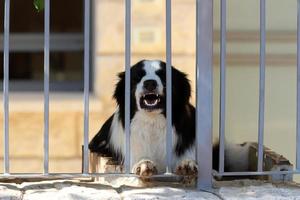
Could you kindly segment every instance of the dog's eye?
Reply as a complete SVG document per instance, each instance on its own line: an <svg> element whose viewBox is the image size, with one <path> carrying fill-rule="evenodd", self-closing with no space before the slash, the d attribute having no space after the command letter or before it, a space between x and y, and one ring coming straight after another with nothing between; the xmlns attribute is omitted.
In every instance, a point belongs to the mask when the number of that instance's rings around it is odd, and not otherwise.
<svg viewBox="0 0 300 200"><path fill-rule="evenodd" d="M160 77L160 79L163 81L161 82L166 82L163 80L166 80L166 72L164 70L160 70L155 73Z"/></svg>
<svg viewBox="0 0 300 200"><path fill-rule="evenodd" d="M133 77L132 75L132 80L136 82L138 82L145 76L145 72L141 70L142 71L137 71L135 75Z"/></svg>
<svg viewBox="0 0 300 200"><path fill-rule="evenodd" d="M137 72L137 74L141 79L144 75L145 77L145 73L146 74L144 70L141 70Z"/></svg>
<svg viewBox="0 0 300 200"><path fill-rule="evenodd" d="M160 78L164 78L166 76L166 72L163 70L160 70L156 71L156 73Z"/></svg>

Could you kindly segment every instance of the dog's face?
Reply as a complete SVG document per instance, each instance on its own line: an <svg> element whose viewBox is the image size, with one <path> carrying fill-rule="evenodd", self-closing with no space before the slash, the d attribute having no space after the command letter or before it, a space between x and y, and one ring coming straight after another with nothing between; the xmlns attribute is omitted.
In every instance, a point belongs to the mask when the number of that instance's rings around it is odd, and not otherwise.
<svg viewBox="0 0 300 200"><path fill-rule="evenodd" d="M139 110L144 110L148 112L152 112L156 111L161 112L164 106L165 98L164 82L165 78L158 76L166 68L160 65L162 64L158 61L143 61L141 65L135 65L132 69L132 75L131 73L132 79L132 90L135 95L136 105Z"/></svg>
<svg viewBox="0 0 300 200"><path fill-rule="evenodd" d="M135 111L142 110L151 113L165 113L166 105L166 63L161 61L151 60L144 60L137 63L131 67L131 115L133 115ZM190 87L189 82L185 74L179 71L172 67L172 98L173 106L180 107L185 105L189 101L190 93ZM117 101L120 108L121 114L125 104L125 73L123 72L118 75L120 79L116 86L114 97Z"/></svg>

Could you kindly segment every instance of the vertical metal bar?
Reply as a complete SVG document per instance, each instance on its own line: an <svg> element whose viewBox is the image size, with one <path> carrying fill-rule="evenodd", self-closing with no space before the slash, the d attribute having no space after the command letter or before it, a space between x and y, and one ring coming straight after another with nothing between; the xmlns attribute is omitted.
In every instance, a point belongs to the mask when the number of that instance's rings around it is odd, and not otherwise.
<svg viewBox="0 0 300 200"><path fill-rule="evenodd" d="M212 100L213 90L213 75L212 77L213 68L213 0L197 0L196 5L196 81L197 85L196 92L196 124L197 150L198 174L198 189L210 189L212 186L212 110L213 104Z"/></svg>
<svg viewBox="0 0 300 200"><path fill-rule="evenodd" d="M297 0L297 125L297 129L296 148L296 169L299 170L300 168L300 0Z"/></svg>
<svg viewBox="0 0 300 200"><path fill-rule="evenodd" d="M226 103L225 105L226 97L226 0L221 0L221 12L220 19L221 25L220 46L220 104L219 125L219 172L222 173L224 172L224 153L225 149L224 145L225 141L225 111Z"/></svg>
<svg viewBox="0 0 300 200"><path fill-rule="evenodd" d="M172 43L171 32L172 32L171 25L172 20L171 19L171 0L166 0L166 64L167 78L166 76L167 82L167 104L166 108L167 114L167 127L166 144L166 148L167 162L166 173L172 173L172 161L173 141L172 120L172 59L172 50L171 41Z"/></svg>
<svg viewBox="0 0 300 200"><path fill-rule="evenodd" d="M260 3L260 69L259 90L259 112L258 133L258 162L257 171L263 171L263 150L264 130L264 122L265 92L265 53L266 37L265 14L265 0L261 0Z"/></svg>
<svg viewBox="0 0 300 200"><path fill-rule="evenodd" d="M4 53L3 51L4 60L3 67L4 67L3 88L4 96L3 94L4 110L4 172L5 174L9 174L9 126L9 35L10 15L10 0L5 0L4 15Z"/></svg>
<svg viewBox="0 0 300 200"><path fill-rule="evenodd" d="M44 3L44 55L44 173L48 175L49 169L49 54L50 54L49 50L49 46L50 26L50 0L45 0Z"/></svg>
<svg viewBox="0 0 300 200"><path fill-rule="evenodd" d="M125 160L124 164L126 173L130 173L130 82L131 78L130 74L131 56L131 0L126 0L125 11L125 63L125 69L126 67L125 74L125 138L126 136L125 143Z"/></svg>
<svg viewBox="0 0 300 200"><path fill-rule="evenodd" d="M85 174L89 173L89 163L88 146L89 136L88 132L89 130L89 83L90 73L89 75L90 69L90 18L90 0L85 0L84 3L84 139L84 156L83 173Z"/></svg>

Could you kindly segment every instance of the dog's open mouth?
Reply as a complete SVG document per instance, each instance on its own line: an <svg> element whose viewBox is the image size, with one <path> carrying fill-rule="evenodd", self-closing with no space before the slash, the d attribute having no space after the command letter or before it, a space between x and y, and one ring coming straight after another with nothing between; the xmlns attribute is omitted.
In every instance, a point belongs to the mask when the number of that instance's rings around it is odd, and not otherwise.
<svg viewBox="0 0 300 200"><path fill-rule="evenodd" d="M140 101L141 108L149 110L158 109L158 106L161 100L161 96L159 94L155 93L146 93L141 96Z"/></svg>

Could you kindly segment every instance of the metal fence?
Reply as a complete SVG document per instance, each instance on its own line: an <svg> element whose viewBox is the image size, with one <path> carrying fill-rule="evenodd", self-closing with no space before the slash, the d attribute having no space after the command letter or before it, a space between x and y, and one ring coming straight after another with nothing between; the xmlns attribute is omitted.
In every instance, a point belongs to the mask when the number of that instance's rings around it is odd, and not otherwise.
<svg viewBox="0 0 300 200"><path fill-rule="evenodd" d="M258 147L258 164L256 172L224 172L225 107L226 51L226 0L220 0L221 4L220 65L220 117L219 121L220 147L220 164L218 173L212 170L212 135L213 81L212 77L213 61L213 0L196 0L196 81L197 85L196 94L196 140L198 168L198 189L204 189L211 188L213 175L221 176L244 175L259 175L299 173L300 161L300 145L297 145L297 153L296 170L292 171L281 171L277 172L263 171L263 149L264 115L265 89L265 37L266 33L265 0L260 0L260 73L259 106ZM65 177L63 178L74 177L109 176L115 175L120 176L131 176L130 171L130 97L129 92L125 93L125 132L126 136L125 145L125 174L89 173L88 133L89 117L89 80L90 76L89 71L90 62L89 58L90 54L90 0L85 0L84 7L84 122L83 173L49 173L49 164L49 62L50 8L50 0L45 0L44 33L44 173L26 173L18 174L10 173L9 161L9 34L10 0L5 0L4 21L4 67L3 90L4 112L4 172L0 177ZM172 128L171 75L172 56L171 35L171 0L166 0L166 48L167 78L167 141L166 145L167 153L167 164L166 173L158 176L172 176L171 168L172 154ZM131 40L131 0L125 0L125 36L126 40L125 45L126 80L125 87L125 91L130 91ZM300 144L300 43L300 0L298 2L297 57L297 144Z"/></svg>

